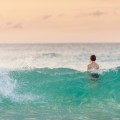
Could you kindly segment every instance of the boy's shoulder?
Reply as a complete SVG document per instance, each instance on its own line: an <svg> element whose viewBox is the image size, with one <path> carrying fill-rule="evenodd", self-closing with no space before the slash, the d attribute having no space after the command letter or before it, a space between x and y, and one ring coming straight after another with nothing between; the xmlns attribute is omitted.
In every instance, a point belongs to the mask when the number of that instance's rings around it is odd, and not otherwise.
<svg viewBox="0 0 120 120"><path fill-rule="evenodd" d="M99 67L99 64L95 63L97 67L98 65Z"/></svg>
<svg viewBox="0 0 120 120"><path fill-rule="evenodd" d="M87 67L89 68L93 67L92 66L91 62L90 65L89 63Z"/></svg>
<svg viewBox="0 0 120 120"><path fill-rule="evenodd" d="M96 62L95 64L90 63L89 65L88 63L88 68L92 68L93 66L97 68L99 68L99 66Z"/></svg>
<svg viewBox="0 0 120 120"><path fill-rule="evenodd" d="M92 66L92 63L91 63L89 64L88 65L88 66Z"/></svg>

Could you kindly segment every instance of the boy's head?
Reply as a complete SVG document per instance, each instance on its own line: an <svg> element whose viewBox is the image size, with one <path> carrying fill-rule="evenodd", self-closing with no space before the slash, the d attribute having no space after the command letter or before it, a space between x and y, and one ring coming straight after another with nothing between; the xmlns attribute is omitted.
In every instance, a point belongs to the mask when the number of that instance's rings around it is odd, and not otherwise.
<svg viewBox="0 0 120 120"><path fill-rule="evenodd" d="M96 56L95 55L91 55L90 58L91 61L96 61Z"/></svg>

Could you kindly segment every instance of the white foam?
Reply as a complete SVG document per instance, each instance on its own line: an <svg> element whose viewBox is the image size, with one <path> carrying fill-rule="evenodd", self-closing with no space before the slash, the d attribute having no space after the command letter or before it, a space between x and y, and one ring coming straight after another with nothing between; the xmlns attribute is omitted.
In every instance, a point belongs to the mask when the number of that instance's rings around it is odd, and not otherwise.
<svg viewBox="0 0 120 120"><path fill-rule="evenodd" d="M5 69L1 69L0 72L0 86L1 84L0 91L0 96L3 97L1 98L0 99L0 103L1 101L2 103L2 98L5 98L10 99L10 100L15 102L19 102L19 103L24 101L24 102L36 100L37 99L41 97L39 96L33 95L30 93L20 94L16 92L16 88L17 88L20 86L16 83L18 82L14 79L11 79L9 76L9 71Z"/></svg>
<svg viewBox="0 0 120 120"><path fill-rule="evenodd" d="M97 62L99 63L100 67L100 69L109 69L117 67L120 65L120 57L119 53L120 49L120 44L119 47L117 45L117 50L115 45L101 45L103 46L97 45L87 45L82 44L84 45L77 44L79 45L74 45L70 44L72 45L13 45L15 46L10 45L6 47L3 46L0 51L0 68L14 69L31 68L43 68L47 67L52 68L70 68L75 69L81 71L85 71L87 70L87 66L89 63L89 58L91 54L96 54L97 58Z"/></svg>
<svg viewBox="0 0 120 120"><path fill-rule="evenodd" d="M3 96L7 97L12 95L14 90L16 86L16 81L11 79L10 78L8 75L8 71L3 70L1 71L0 69L0 86L1 84L0 90L0 94Z"/></svg>

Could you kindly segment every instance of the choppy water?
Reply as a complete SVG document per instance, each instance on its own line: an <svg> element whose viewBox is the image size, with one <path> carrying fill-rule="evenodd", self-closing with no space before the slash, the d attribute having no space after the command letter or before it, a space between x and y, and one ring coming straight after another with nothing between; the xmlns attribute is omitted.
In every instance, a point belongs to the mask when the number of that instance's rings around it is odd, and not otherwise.
<svg viewBox="0 0 120 120"><path fill-rule="evenodd" d="M0 120L119 120L120 118L120 66L120 44L58 44L42 44L38 45L34 44L30 45L0 45L0 108ZM92 53L97 55L97 61L100 65L101 70L99 72L101 77L96 81L91 81L86 71L86 67L89 62L89 57Z"/></svg>

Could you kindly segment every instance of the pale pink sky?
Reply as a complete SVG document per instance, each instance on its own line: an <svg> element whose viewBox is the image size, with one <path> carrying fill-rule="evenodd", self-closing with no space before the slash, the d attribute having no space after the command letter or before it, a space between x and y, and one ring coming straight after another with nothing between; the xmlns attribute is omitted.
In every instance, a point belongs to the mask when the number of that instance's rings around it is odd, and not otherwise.
<svg viewBox="0 0 120 120"><path fill-rule="evenodd" d="M120 42L120 0L0 0L0 43L47 43L56 42L54 43L63 42L116 42Z"/></svg>

